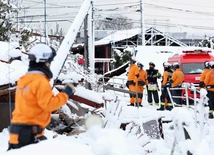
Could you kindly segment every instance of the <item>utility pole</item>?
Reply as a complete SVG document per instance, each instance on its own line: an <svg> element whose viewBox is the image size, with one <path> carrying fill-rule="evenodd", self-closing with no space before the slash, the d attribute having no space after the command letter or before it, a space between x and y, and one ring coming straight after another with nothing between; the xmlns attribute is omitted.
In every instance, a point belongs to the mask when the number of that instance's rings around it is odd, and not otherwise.
<svg viewBox="0 0 214 155"><path fill-rule="evenodd" d="M89 65L89 49L88 40L89 42L88 36L89 38L88 33L88 21L89 15L87 14L84 20L84 57L85 61L84 68L88 69ZM91 91L91 87L89 82L88 84L87 80L85 85L86 89L90 89Z"/></svg>
<svg viewBox="0 0 214 155"><path fill-rule="evenodd" d="M88 15L87 15L84 20L84 54L85 62L84 67L87 68L89 67L89 64L88 57L89 59L88 54L88 50L89 52L88 47L88 29L87 31L88 25Z"/></svg>
<svg viewBox="0 0 214 155"><path fill-rule="evenodd" d="M140 7L141 19L141 23L140 21L141 25L141 29L142 41L142 46L145 46L145 33L144 29L145 25L144 16L144 4L143 0L140 0Z"/></svg>
<svg viewBox="0 0 214 155"><path fill-rule="evenodd" d="M19 0L17 0L17 9L18 7L17 16L17 32L19 29Z"/></svg>
<svg viewBox="0 0 214 155"><path fill-rule="evenodd" d="M46 19L46 0L44 0L44 32L45 42L47 45L47 39L46 26L46 22L47 24Z"/></svg>
<svg viewBox="0 0 214 155"><path fill-rule="evenodd" d="M94 12L93 1L91 1L91 7L89 11L88 18L88 40L89 52L88 50L89 58L89 66L92 74L93 73L95 72L95 55L94 40L95 39L94 36Z"/></svg>

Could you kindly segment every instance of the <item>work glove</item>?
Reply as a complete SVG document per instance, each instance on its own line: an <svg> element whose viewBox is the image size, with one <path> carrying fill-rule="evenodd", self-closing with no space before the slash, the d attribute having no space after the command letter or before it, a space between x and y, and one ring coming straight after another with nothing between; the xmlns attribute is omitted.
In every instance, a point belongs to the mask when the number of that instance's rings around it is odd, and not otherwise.
<svg viewBox="0 0 214 155"><path fill-rule="evenodd" d="M161 74L159 73L157 73L157 78L160 79L161 78Z"/></svg>
<svg viewBox="0 0 214 155"><path fill-rule="evenodd" d="M66 93L68 96L69 96L75 93L76 89L75 91L75 88L73 84L68 84L63 88L62 92Z"/></svg>
<svg viewBox="0 0 214 155"><path fill-rule="evenodd" d="M129 88L129 85L127 81L126 83L126 87Z"/></svg>

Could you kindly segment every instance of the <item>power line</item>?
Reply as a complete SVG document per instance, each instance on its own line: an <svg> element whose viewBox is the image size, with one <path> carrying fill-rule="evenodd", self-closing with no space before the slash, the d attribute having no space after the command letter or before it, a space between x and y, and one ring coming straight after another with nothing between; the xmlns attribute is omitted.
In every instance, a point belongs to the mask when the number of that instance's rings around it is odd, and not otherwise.
<svg viewBox="0 0 214 155"><path fill-rule="evenodd" d="M131 2L129 3L113 3L99 4L93 6L104 6L115 5L119 5L132 4L139 4L139 2L134 2L136 3Z"/></svg>
<svg viewBox="0 0 214 155"><path fill-rule="evenodd" d="M182 27L180 26L184 27L189 28L199 29L214 30L214 27L203 26L193 25L180 24L166 23L156 22L155 25L162 26L167 27L165 26L176 27ZM118 23L110 21L104 20L99 20L101 21L117 25L121 25L122 24ZM123 23L123 25L128 25L130 23L140 24L140 22L138 21L131 21L128 23ZM145 21L145 24L148 25L154 25L154 24L153 22L149 22Z"/></svg>
<svg viewBox="0 0 214 155"><path fill-rule="evenodd" d="M148 6L155 8L154 7L157 9L164 9L176 11L186 13L196 13L205 15L209 15L213 16L214 14L214 12L208 12L194 11L187 9L176 8L172 7L168 7L160 5L151 4L147 3L144 4Z"/></svg>
<svg viewBox="0 0 214 155"><path fill-rule="evenodd" d="M188 4L176 2L172 1L174 2L170 1L158 0L158 2L164 2L170 4L168 3L172 4L176 4L186 6L187 5L199 7L202 8L200 7L207 8L212 8L212 9L214 8L209 5L209 6L196 5L191 3L192 4Z"/></svg>

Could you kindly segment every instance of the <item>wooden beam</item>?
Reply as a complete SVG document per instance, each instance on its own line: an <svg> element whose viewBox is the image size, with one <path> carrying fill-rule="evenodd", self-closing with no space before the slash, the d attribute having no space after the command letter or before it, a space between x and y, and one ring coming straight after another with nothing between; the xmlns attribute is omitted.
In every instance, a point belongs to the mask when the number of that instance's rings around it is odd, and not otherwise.
<svg viewBox="0 0 214 155"><path fill-rule="evenodd" d="M76 95L71 95L69 98L71 99L79 102L90 106L95 108L99 108L104 106L104 104L102 103L100 104L90 100L84 98Z"/></svg>

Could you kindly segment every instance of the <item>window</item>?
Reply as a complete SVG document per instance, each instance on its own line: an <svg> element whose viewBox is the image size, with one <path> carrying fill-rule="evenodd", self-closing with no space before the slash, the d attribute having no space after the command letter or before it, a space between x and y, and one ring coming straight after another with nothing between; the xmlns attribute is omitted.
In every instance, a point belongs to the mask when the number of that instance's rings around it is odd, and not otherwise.
<svg viewBox="0 0 214 155"><path fill-rule="evenodd" d="M190 63L186 64L183 64L183 73L186 74L201 74L203 72L204 68L204 63Z"/></svg>

